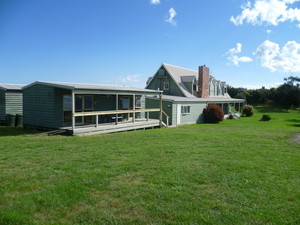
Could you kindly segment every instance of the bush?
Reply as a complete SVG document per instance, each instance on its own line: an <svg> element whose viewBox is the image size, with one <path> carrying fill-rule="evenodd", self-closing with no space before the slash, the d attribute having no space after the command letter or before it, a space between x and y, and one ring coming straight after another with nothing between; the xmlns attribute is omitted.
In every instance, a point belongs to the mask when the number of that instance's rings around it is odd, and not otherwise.
<svg viewBox="0 0 300 225"><path fill-rule="evenodd" d="M243 117L244 116L249 117L253 115L253 106L251 105L245 105L242 110Z"/></svg>
<svg viewBox="0 0 300 225"><path fill-rule="evenodd" d="M204 122L207 123L218 123L224 119L224 113L221 107L215 104L210 104L205 108L203 112L204 112Z"/></svg>
<svg viewBox="0 0 300 225"><path fill-rule="evenodd" d="M268 115L263 115L261 119L259 120L262 121L267 121L271 120L271 117Z"/></svg>

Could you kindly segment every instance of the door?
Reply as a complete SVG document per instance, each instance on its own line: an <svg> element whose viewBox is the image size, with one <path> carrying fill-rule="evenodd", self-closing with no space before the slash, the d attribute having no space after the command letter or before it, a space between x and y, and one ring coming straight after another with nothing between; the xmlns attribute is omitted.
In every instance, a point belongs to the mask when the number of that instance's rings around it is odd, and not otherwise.
<svg viewBox="0 0 300 225"><path fill-rule="evenodd" d="M181 122L181 104L177 104L177 123L175 124L179 125Z"/></svg>

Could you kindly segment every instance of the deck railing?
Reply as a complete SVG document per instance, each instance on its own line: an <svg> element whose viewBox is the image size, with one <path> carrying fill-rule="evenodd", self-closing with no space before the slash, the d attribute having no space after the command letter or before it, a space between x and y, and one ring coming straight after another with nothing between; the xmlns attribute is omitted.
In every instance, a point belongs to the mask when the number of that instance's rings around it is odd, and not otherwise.
<svg viewBox="0 0 300 225"><path fill-rule="evenodd" d="M153 108L149 109L138 109L132 110L117 110L103 111L85 112L79 112L73 113L73 117L80 117L91 116L95 116L96 120L95 121L95 126L98 127L99 121L99 120L98 116L105 115L115 115L116 124L118 124L118 119L120 114L128 114L132 113L133 115L132 122L135 122L135 114L138 113L146 113L146 120L149 121L149 113L152 112L158 112L161 110L158 108ZM73 124L73 128L75 128L75 124Z"/></svg>

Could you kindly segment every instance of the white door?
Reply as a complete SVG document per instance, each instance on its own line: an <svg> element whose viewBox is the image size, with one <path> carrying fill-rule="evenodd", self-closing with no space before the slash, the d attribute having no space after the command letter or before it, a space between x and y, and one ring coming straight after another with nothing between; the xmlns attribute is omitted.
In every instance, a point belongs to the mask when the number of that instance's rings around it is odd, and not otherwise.
<svg viewBox="0 0 300 225"><path fill-rule="evenodd" d="M177 104L177 124L178 126L181 122L181 104Z"/></svg>

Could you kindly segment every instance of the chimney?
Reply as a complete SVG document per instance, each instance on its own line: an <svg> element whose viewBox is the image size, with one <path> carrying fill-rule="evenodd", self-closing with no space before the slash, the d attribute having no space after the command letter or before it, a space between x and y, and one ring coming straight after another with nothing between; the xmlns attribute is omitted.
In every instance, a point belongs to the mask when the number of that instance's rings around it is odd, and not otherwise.
<svg viewBox="0 0 300 225"><path fill-rule="evenodd" d="M209 68L204 65L205 66L200 66L198 72L198 97L201 98L208 98L209 96Z"/></svg>

